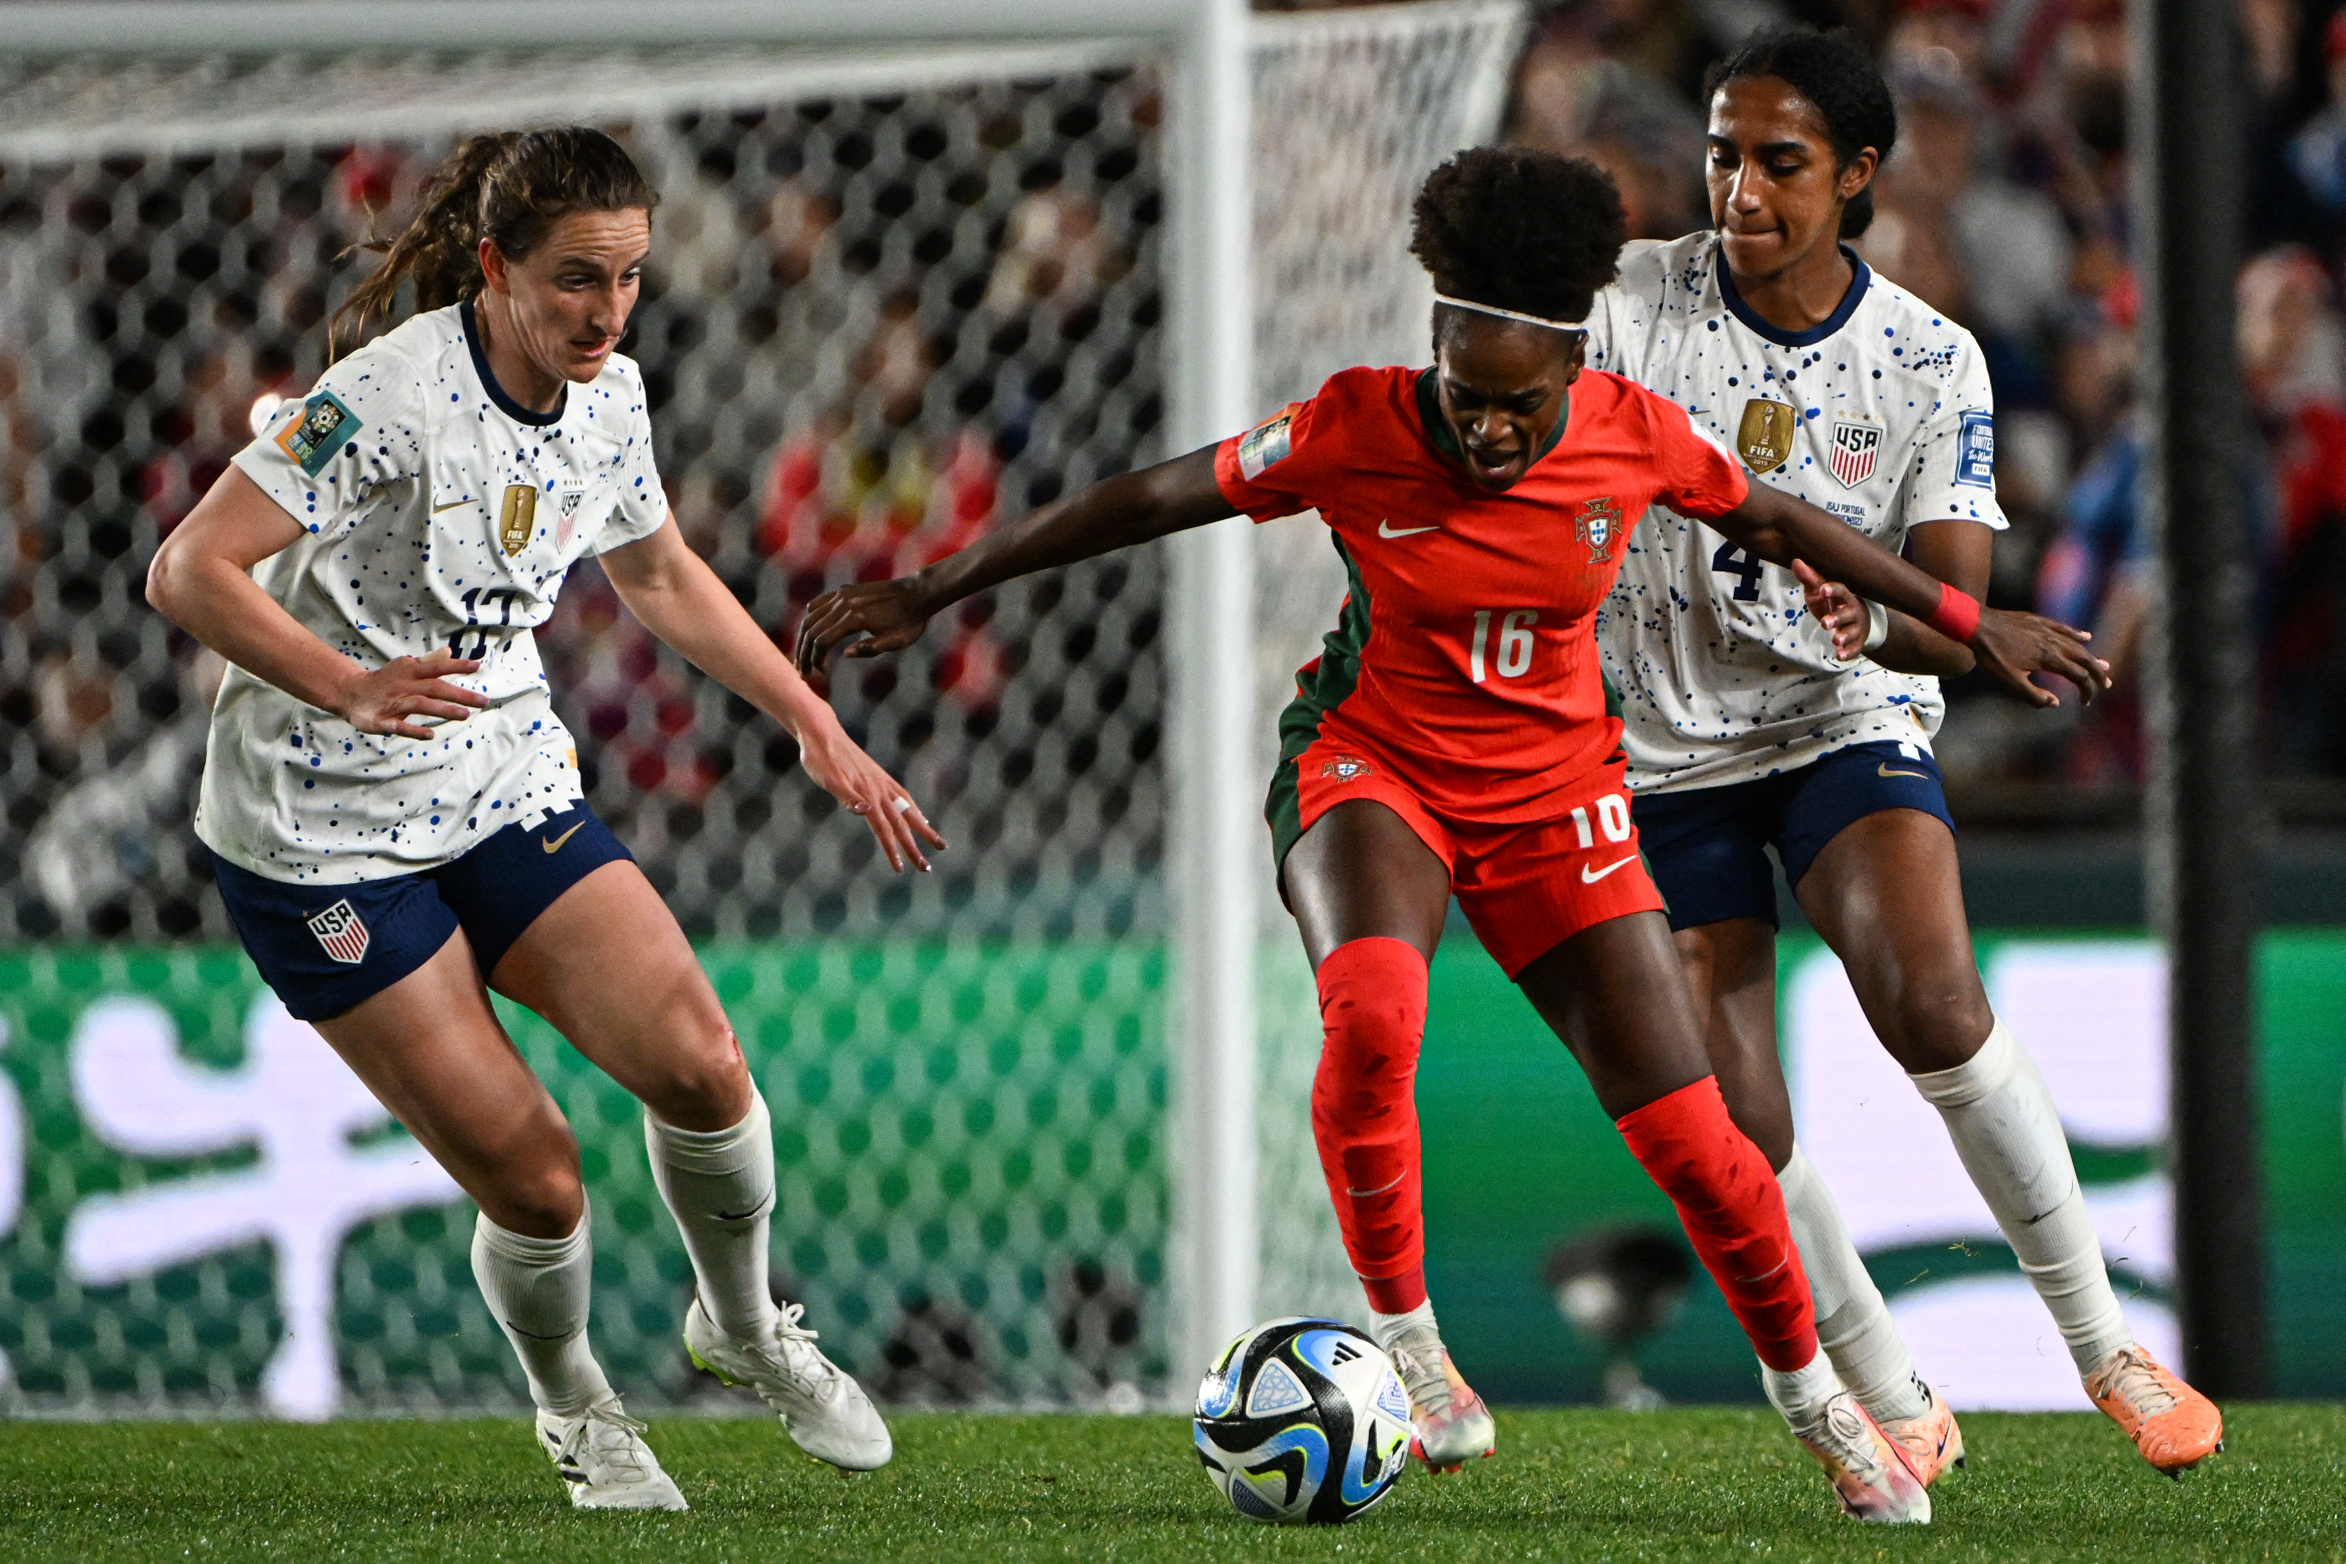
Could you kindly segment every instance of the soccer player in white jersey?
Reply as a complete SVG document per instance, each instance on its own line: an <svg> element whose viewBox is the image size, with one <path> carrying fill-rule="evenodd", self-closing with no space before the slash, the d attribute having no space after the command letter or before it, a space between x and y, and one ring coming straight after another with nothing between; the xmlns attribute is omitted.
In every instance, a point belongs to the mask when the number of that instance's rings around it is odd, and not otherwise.
<svg viewBox="0 0 2346 1564"><path fill-rule="evenodd" d="M686 1508L589 1351L590 1229L577 1145L555 1104L494 1018L490 989L531 1007L644 1104L650 1159L697 1276L683 1334L696 1364L764 1396L802 1448L845 1469L873 1469L891 1457L890 1434L864 1394L767 1290L774 1167L769 1118L717 998L672 916L628 854L584 805L572 742L554 713L530 631L549 617L568 566L594 553L627 606L661 639L792 732L808 773L868 823L895 869L944 842L680 536L656 476L641 373L615 350L636 299L657 195L611 137L579 127L475 137L457 147L344 315L362 328L409 285L422 312L333 365L306 399L285 406L156 553L149 601L232 664L214 712L197 822L239 937L288 1009L318 1031L478 1204L473 1271L524 1367L543 1445L580 1508Z"/></svg>
<svg viewBox="0 0 2346 1564"><path fill-rule="evenodd" d="M1963 1162L2058 1325L2089 1394L2161 1472L2179 1472L2220 1447L2219 1411L2142 1351L2121 1315L2045 1078L1990 1008L1978 975L1961 898L1954 834L1930 745L1943 711L1938 679L1971 670L1971 650L1905 615L1865 605L1738 549L1712 527L1657 505L1638 529L1598 630L1607 670L1623 700L1635 821L1670 911L1675 941L1707 1014L1712 1057L1735 1119L1778 1169L1829 1357L1864 1405L1932 1477L1963 1454L1955 1419L1921 1379L1823 1184L1799 1153L1775 1043L1774 877L1762 849L1773 845L1805 913L1842 961L1878 1037L1944 1119ZM1669 242L1632 244L1589 318L1588 361L1671 397L1764 482L1811 501L1958 590L1984 593L1997 529L1991 387L1976 343L1957 323L1875 274L1842 243L1871 218L1870 180L1895 139L1895 108L1875 62L1849 35L1788 26L1757 32L1707 76L1709 230Z"/></svg>

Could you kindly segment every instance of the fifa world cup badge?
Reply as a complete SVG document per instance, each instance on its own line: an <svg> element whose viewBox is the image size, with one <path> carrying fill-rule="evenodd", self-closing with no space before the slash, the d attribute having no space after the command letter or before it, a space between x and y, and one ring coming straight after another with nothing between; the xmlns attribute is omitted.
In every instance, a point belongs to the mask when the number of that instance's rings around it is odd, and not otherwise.
<svg viewBox="0 0 2346 1564"><path fill-rule="evenodd" d="M1789 459L1798 425L1797 412L1789 404L1765 398L1753 398L1746 403L1739 425L1737 447L1747 465L1755 474L1764 474L1781 466Z"/></svg>
<svg viewBox="0 0 2346 1564"><path fill-rule="evenodd" d="M1610 497L1599 497L1584 502L1574 524L1576 534L1590 549L1589 564L1604 564L1611 562L1611 551L1621 532L1621 516L1617 501Z"/></svg>
<svg viewBox="0 0 2346 1564"><path fill-rule="evenodd" d="M1322 776L1340 782L1349 782L1369 775L1372 769L1369 763L1357 757L1347 755L1331 758L1322 765Z"/></svg>
<svg viewBox="0 0 2346 1564"><path fill-rule="evenodd" d="M499 544L507 557L516 556L526 545L533 531L538 492L534 485L510 484L504 491L499 524Z"/></svg>

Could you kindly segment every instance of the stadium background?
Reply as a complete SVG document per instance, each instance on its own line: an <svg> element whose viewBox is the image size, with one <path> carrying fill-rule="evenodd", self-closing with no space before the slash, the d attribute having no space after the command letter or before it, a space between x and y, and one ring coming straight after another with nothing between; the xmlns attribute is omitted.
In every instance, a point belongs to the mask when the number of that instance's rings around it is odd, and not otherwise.
<svg viewBox="0 0 2346 1564"><path fill-rule="evenodd" d="M233 942L186 825L215 663L142 607L145 561L276 395L299 394L323 363L323 318L358 274L347 247L396 222L452 132L561 114L619 125L664 190L651 277L627 350L645 364L672 502L694 543L777 631L824 585L910 567L1071 486L1161 453L1166 388L1163 85L1151 61L1069 47L987 53L396 59L0 66L0 1148L0 1337L13 1409L44 1414L439 1410L517 1404L520 1385L465 1265L468 1207L273 1007ZM1183 758L1165 732L1166 572L1145 553L992 594L899 662L839 682L840 709L943 821L957 848L934 878L892 882L767 725L654 645L586 566L541 640L591 791L705 949L781 1127L777 1283L889 1400L1137 1406L1184 1393L1169 1327L1166 796ZM2143 937L2139 646L2146 548L2136 513L2122 15L2097 3L1873 6L1790 8L1878 39L1905 112L1867 259L1979 333L1998 379L2000 490L2016 525L1999 549L1995 599L2088 623L2119 656L2122 696L2077 721L1958 690L1942 745L1991 987L2048 1067L2146 1338L2165 1330L2164 1037L2156 952ZM2285 1395L2346 1394L2346 1356L2317 1328L2346 1268L2346 727L2346 332L2336 304L2346 191L2346 42L2321 6L2244 5L2259 98L2241 348L2259 418L2260 756L2280 832L2266 872L2260 1007L2274 1350ZM1700 224L1698 70L1760 7L1425 3L1266 21L1256 51L1257 405L1267 411L1345 361L1420 356L1424 298L1400 245L1407 188L1443 152L1492 135L1598 156L1619 175L1640 235ZM1556 1251L1592 1234L1667 1221L1568 1064L1460 925L1441 956L1422 1088L1435 1287L1456 1346L1494 1400L1595 1399L1611 1350L1566 1323ZM1962 1405L2078 1405L2055 1344L1975 1201L1865 1215L1911 1182L1868 1177L1905 1122L1855 1086L1871 1055L1812 940L1785 943L1786 1037L1804 1128L1931 1372ZM514 1029L580 1129L598 1221L597 1341L636 1405L698 1398L674 1333L688 1272L649 1183L632 1105L527 1016ZM1263 1308L1353 1310L1302 1113L1316 1035L1307 973L1269 905L1260 971ZM1259 730L1334 604L1332 561L1306 519L1258 534ZM1675 1400L1749 1400L1757 1391L1724 1309L1704 1284L1634 1351L1646 1381Z"/></svg>

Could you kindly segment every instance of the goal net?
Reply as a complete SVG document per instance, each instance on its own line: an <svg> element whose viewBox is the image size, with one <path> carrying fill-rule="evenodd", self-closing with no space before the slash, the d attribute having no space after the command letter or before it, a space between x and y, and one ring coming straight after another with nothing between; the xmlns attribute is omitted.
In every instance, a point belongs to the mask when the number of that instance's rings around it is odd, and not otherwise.
<svg viewBox="0 0 2346 1564"><path fill-rule="evenodd" d="M8 1393L30 1412L250 1407L297 1415L509 1404L519 1383L466 1267L470 1210L369 1107L303 1064L322 1044L272 1006L230 932L188 823L217 663L142 605L145 562L277 398L302 393L324 365L324 321L366 269L351 246L395 230L451 139L474 128L585 119L621 134L664 195L632 335L679 524L758 619L779 633L826 587L915 568L1054 495L1166 453L1165 59L1127 42L998 45L42 61L0 65L0 566L0 1261ZM880 1396L905 1401L1137 1405L1163 1392L1167 1363L1166 920L1163 565L1145 550L989 593L901 657L842 675L834 704L955 838L934 876L892 877L770 724L656 644L585 565L540 640L589 792L702 947L778 1122L777 1284ZM1474 1L1262 23L1255 39L1261 402L1276 406L1342 363L1421 357L1427 295L1403 249L1407 193L1432 161L1491 131L1518 23L1513 4ZM580 1132L597 1226L596 1344L618 1380L649 1405L701 1395L675 1334L690 1272L643 1164L637 1108L531 1016L507 1020ZM1350 1307L1324 1203L1288 1198L1313 1165L1303 1103L1318 1032L1291 932L1264 929L1264 1307ZM1298 522L1256 540L1294 589L1264 594L1265 667L1291 667L1335 602L1321 529Z"/></svg>

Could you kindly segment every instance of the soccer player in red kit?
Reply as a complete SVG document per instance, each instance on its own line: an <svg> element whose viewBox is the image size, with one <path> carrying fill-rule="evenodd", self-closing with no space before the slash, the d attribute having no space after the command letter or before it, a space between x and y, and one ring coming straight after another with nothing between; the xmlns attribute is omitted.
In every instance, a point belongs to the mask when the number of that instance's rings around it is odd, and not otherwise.
<svg viewBox="0 0 2346 1564"><path fill-rule="evenodd" d="M1011 578L1243 513L1264 521L1316 508L1350 570L1353 590L1323 655L1301 673L1267 807L1283 892L1315 965L1325 1032L1311 1118L1347 1250L1410 1395L1419 1454L1438 1470L1492 1452L1495 1424L1443 1347L1426 1290L1413 1081L1426 1012L1427 970L1453 892L1484 944L1575 1055L1633 1152L1666 1194L1763 1362L1768 1391L1853 1514L1876 1520L1928 1520L1929 1501L1910 1464L1841 1386L1818 1351L1808 1290L1769 1164L1729 1120L1630 816L1619 733L1600 674L1591 617L1614 581L1628 523L1654 501L1704 517L1763 559L1802 559L1851 590L1947 627L2009 684L2042 667L2091 678L2077 636L2035 616L1988 613L1803 503L1748 481L1734 457L1696 433L1684 411L1622 378L1582 370L1580 321L1613 269L1626 230L1616 190L1591 164L1513 148L1465 152L1430 176L1417 201L1413 248L1437 285L1434 368L1352 368L1249 433L1072 494L906 579L845 587L811 604L798 641L799 667L816 672L839 645L858 658L902 648L947 604Z"/></svg>

